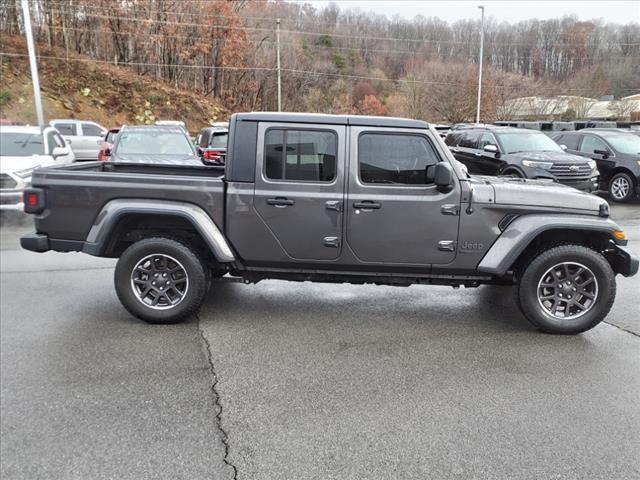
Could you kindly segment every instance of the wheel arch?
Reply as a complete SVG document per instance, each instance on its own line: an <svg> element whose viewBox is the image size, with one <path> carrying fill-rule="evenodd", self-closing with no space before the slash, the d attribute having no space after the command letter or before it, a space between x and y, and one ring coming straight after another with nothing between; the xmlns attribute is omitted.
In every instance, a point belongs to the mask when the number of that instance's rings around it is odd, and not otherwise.
<svg viewBox="0 0 640 480"><path fill-rule="evenodd" d="M222 263L234 262L235 257L224 236L211 217L201 207L189 203L158 200L132 199L116 199L106 204L96 218L88 234L82 252L98 256L117 256L120 249L119 242L125 241L122 236L134 229L147 230L155 235L167 234L167 236L182 237L189 234L191 238L204 252L211 254L216 261ZM136 238L130 238L128 243L133 243Z"/></svg>
<svg viewBox="0 0 640 480"><path fill-rule="evenodd" d="M623 173L627 174L632 180L633 186L637 186L637 176L628 168L624 166L617 166L610 170L607 175L607 185L616 174Z"/></svg>
<svg viewBox="0 0 640 480"><path fill-rule="evenodd" d="M609 219L589 216L545 215L525 215L513 221L498 238L484 256L477 267L479 271L499 276L505 275L527 261L536 253L547 246L568 243L581 245L603 251L615 240L613 234L616 230L620 230L616 223Z"/></svg>

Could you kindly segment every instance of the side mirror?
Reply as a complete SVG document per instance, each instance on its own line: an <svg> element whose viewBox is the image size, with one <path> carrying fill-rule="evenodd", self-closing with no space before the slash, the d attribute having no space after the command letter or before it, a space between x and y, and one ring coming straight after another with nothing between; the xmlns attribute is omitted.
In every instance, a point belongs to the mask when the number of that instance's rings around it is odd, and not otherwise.
<svg viewBox="0 0 640 480"><path fill-rule="evenodd" d="M55 160L59 157L69 155L70 152L68 147L58 147L60 146L56 147L52 150L51 155Z"/></svg>
<svg viewBox="0 0 640 480"><path fill-rule="evenodd" d="M498 151L497 145L489 144L484 146L483 150L487 152L493 153L497 153Z"/></svg>
<svg viewBox="0 0 640 480"><path fill-rule="evenodd" d="M597 149L592 152L595 154L601 155L603 159L605 159L609 157L610 153L608 150L599 150Z"/></svg>
<svg viewBox="0 0 640 480"><path fill-rule="evenodd" d="M563 144L562 144L560 145L559 145L562 150L565 151L567 150L567 146Z"/></svg>
<svg viewBox="0 0 640 480"><path fill-rule="evenodd" d="M453 172L452 168L450 164L446 162L440 162L435 165L434 184L441 190L446 191L450 190L453 186Z"/></svg>

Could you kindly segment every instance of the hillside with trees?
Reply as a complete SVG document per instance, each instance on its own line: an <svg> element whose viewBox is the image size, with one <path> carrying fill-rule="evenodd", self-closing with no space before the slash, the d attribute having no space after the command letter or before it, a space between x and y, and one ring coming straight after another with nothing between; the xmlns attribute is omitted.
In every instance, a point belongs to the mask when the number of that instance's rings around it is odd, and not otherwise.
<svg viewBox="0 0 640 480"><path fill-rule="evenodd" d="M305 4L280 1L167 0L33 0L34 33L41 47L57 51L45 60L62 68L75 58L85 58L84 64L125 67L141 78L164 82L176 90L187 91L225 106L228 112L247 110L276 110L276 19L280 18L283 110L406 116L434 121L460 122L474 117L480 21L463 20L450 24L435 17L393 18L362 12L342 11L335 3L319 10ZM599 20L586 22L569 17L551 20L532 20L511 24L488 20L485 24L485 75L483 85L483 122L507 116L505 105L515 97L570 95L594 98L607 93L621 98L640 91L640 24L614 25ZM0 8L0 30L6 39L23 34L19 0L5 0ZM2 61L9 57L1 40Z"/></svg>

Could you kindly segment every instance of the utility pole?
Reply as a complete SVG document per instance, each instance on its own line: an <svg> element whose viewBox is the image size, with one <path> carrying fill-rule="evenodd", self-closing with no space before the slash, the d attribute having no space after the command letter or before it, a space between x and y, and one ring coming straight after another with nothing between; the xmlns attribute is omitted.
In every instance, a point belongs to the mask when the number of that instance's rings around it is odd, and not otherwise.
<svg viewBox="0 0 640 480"><path fill-rule="evenodd" d="M282 107L281 98L281 74L280 51L280 20L278 17L276 24L276 34L277 56L277 102L278 112L281 112Z"/></svg>
<svg viewBox="0 0 640 480"><path fill-rule="evenodd" d="M44 127L44 118L42 106L39 81L35 51L30 15L28 0L23 0L21 1L23 12L24 26L27 43L34 94L34 100L39 127Z"/></svg>
<svg viewBox="0 0 640 480"><path fill-rule="evenodd" d="M480 51L479 58L479 75L478 84L477 105L476 120L476 124L480 123L481 94L482 80L483 58L483 52L484 30L484 6L478 6L481 10L482 14L481 21Z"/></svg>

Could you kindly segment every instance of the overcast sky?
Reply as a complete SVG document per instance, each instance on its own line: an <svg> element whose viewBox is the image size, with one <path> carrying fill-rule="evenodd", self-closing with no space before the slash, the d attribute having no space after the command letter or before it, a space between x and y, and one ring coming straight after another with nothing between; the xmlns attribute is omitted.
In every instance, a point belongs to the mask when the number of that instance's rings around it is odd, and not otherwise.
<svg viewBox="0 0 640 480"><path fill-rule="evenodd" d="M354 9L373 12L389 16L398 15L410 19L417 15L422 15L426 17L435 16L450 22L468 18L478 18L480 14L477 5L484 5L486 14L500 22L505 21L512 23L532 18L545 19L561 17L567 15L576 15L580 20L603 19L608 22L624 24L633 22L640 23L640 0L621 1L617 0L581 0L567 1L557 0L515 1L477 0L473 1L463 0L342 0L332 2L328 0L293 0L299 3L309 3L319 9L330 3L336 3L341 10Z"/></svg>

